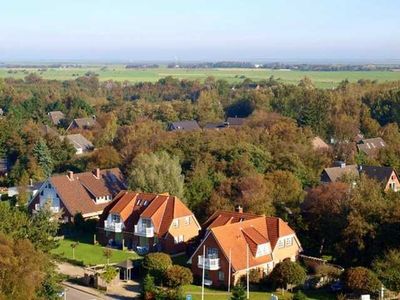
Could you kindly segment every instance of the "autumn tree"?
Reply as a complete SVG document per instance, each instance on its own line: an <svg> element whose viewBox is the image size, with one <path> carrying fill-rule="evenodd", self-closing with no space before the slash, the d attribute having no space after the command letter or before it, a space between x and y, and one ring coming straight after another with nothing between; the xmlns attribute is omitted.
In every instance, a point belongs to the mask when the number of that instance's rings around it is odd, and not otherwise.
<svg viewBox="0 0 400 300"><path fill-rule="evenodd" d="M373 270L384 285L384 286L393 291L400 291L400 251L397 249L392 249L387 252L381 257L375 259L373 263Z"/></svg>
<svg viewBox="0 0 400 300"><path fill-rule="evenodd" d="M218 94L214 91L202 91L197 101L197 112L198 118L202 123L209 122L217 122L223 120L224 114L222 106L218 98Z"/></svg>
<svg viewBox="0 0 400 300"><path fill-rule="evenodd" d="M296 286L304 283L306 277L306 273L304 269L300 265L295 262L291 262L290 260L286 260L277 264L269 276L273 283L277 286L287 289L289 285L292 286Z"/></svg>
<svg viewBox="0 0 400 300"><path fill-rule="evenodd" d="M381 288L381 284L379 280L373 272L366 268L362 267L351 268L346 270L343 276L343 280L347 289L360 294L377 294Z"/></svg>

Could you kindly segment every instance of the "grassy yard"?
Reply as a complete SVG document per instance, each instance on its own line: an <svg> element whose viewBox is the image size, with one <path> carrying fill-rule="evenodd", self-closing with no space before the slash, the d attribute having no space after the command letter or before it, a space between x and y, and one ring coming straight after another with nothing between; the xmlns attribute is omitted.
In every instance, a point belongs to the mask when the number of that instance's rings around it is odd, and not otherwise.
<svg viewBox="0 0 400 300"><path fill-rule="evenodd" d="M98 245L94 245L87 240L89 239L80 239L79 244L75 249L75 259L73 259L73 256L71 244L77 240L69 239L60 240L60 244L58 248L51 252L56 255L73 263L88 266L101 264L105 264L108 260L103 256L104 247ZM127 259L140 259L140 256L133 252L124 251L120 250L112 249L112 255L110 259L110 263L117 263Z"/></svg>
<svg viewBox="0 0 400 300"><path fill-rule="evenodd" d="M323 88L330 88L334 87L343 80L347 79L352 82L362 79L378 80L379 82L386 81L400 80L400 72L382 71L341 71L333 72L311 71L289 71L285 70L221 68L209 69L171 69L163 67L152 69L126 69L124 65L107 65L107 67L99 65L88 65L81 68L50 68L45 71L41 71L35 68L15 69L0 68L0 77L8 77L23 78L28 74L33 72L38 74L44 78L60 80L74 79L85 74L88 71L94 72L99 75L99 80L107 80L112 79L118 81L141 82L145 81L154 82L164 77L169 76L180 79L199 80L203 80L210 75L218 79L224 79L231 83L239 82L246 78L257 80L268 79L271 75L282 82L298 84L299 80L306 76L312 79L316 86Z"/></svg>
<svg viewBox="0 0 400 300"><path fill-rule="evenodd" d="M331 293L324 291L308 291L304 292L309 300L332 300L336 299L335 295ZM205 288L205 300L229 299L230 294L225 291L218 290L207 288ZM184 295L192 295L192 300L201 300L201 286L193 285L184 286ZM271 291L250 291L250 300L265 300L270 299ZM279 299L286 300L291 300L292 294L286 291L283 295L281 292L271 292L276 295L277 295Z"/></svg>

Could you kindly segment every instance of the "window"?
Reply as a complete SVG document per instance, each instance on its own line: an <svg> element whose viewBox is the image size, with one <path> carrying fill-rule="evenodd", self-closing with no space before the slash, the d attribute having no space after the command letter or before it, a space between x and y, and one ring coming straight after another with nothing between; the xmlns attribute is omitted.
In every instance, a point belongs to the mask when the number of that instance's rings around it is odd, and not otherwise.
<svg viewBox="0 0 400 300"><path fill-rule="evenodd" d="M293 238L291 237L287 238L285 240L285 246L288 247L286 246L291 246L293 243Z"/></svg>
<svg viewBox="0 0 400 300"><path fill-rule="evenodd" d="M189 225L190 223L190 217L185 217L185 225Z"/></svg>
<svg viewBox="0 0 400 300"><path fill-rule="evenodd" d="M174 240L175 244L176 244L184 242L184 236L182 235L178 235L180 236L174 237Z"/></svg>
<svg viewBox="0 0 400 300"><path fill-rule="evenodd" d="M44 195L44 191L42 190L40 194L42 197Z"/></svg>
<svg viewBox="0 0 400 300"><path fill-rule="evenodd" d="M145 207L147 205L148 201L146 199L143 204Z"/></svg>
<svg viewBox="0 0 400 300"><path fill-rule="evenodd" d="M220 281L224 281L225 277L224 279L224 272L220 271L218 273L218 280Z"/></svg>
<svg viewBox="0 0 400 300"><path fill-rule="evenodd" d="M284 248L284 240L282 239L281 238L278 242L278 248Z"/></svg>
<svg viewBox="0 0 400 300"><path fill-rule="evenodd" d="M218 258L218 249L216 248L208 248L206 249L207 251L207 257L210 258Z"/></svg>
<svg viewBox="0 0 400 300"><path fill-rule="evenodd" d="M120 218L119 215L112 214L111 216L112 222L119 223L120 222Z"/></svg>
<svg viewBox="0 0 400 300"><path fill-rule="evenodd" d="M172 225L173 223L173 227L175 228L178 228L179 226L179 220L178 219L174 219Z"/></svg>
<svg viewBox="0 0 400 300"><path fill-rule="evenodd" d="M141 202L140 198L137 202L137 205L140 205Z"/></svg>

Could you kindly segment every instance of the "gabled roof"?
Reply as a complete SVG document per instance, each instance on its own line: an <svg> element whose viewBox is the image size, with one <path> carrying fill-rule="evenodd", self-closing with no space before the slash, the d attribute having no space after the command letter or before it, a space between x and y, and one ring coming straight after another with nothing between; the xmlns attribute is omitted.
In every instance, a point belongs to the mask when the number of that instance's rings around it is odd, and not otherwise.
<svg viewBox="0 0 400 300"><path fill-rule="evenodd" d="M119 214L125 225L125 228L129 231L133 231L133 225L137 224L138 220L142 218L151 220L154 226L155 231L160 237L167 233L173 219L188 216L194 216L193 214L179 198L165 194L140 193L129 191L121 191L105 211L105 219L109 213Z"/></svg>
<svg viewBox="0 0 400 300"><path fill-rule="evenodd" d="M228 127L228 124L225 122L220 122L216 123L207 123L204 127L204 129L222 129Z"/></svg>
<svg viewBox="0 0 400 300"><path fill-rule="evenodd" d="M52 111L48 113L48 115L51 121L54 125L58 125L62 119L66 118L65 117L64 113L60 111Z"/></svg>
<svg viewBox="0 0 400 300"><path fill-rule="evenodd" d="M95 118L93 117L90 117L86 118L78 118L73 120L69 126L67 130L72 126L75 124L79 129L87 129L95 127L98 127L99 125Z"/></svg>
<svg viewBox="0 0 400 300"><path fill-rule="evenodd" d="M215 227L233 223L241 222L245 220L253 219L259 217L258 215L253 214L249 213L226 211L217 211L207 220L206 220L202 226L202 228L209 229Z"/></svg>
<svg viewBox="0 0 400 300"><path fill-rule="evenodd" d="M77 213L87 214L101 212L106 207L108 203L96 203L94 198L108 196L112 198L125 187L125 180L121 172L118 168L111 169L99 170L100 174L98 179L94 172L87 172L65 175L56 175L49 178L49 181L55 189L60 199L67 209L69 213L73 216Z"/></svg>
<svg viewBox="0 0 400 300"><path fill-rule="evenodd" d="M317 136L312 139L312 145L314 150L326 150L330 149L330 146L325 142L318 136Z"/></svg>
<svg viewBox="0 0 400 300"><path fill-rule="evenodd" d="M197 122L198 121L192 120L184 120L186 121L182 121L172 122L169 127L169 130L174 131L179 131L177 130L186 131L196 130L200 129L200 127Z"/></svg>
<svg viewBox="0 0 400 300"><path fill-rule="evenodd" d="M283 221L279 218L273 217L258 216L258 217L241 222L224 225L211 228L209 233L203 242L208 238L214 238L219 246L220 249L227 258L231 255L231 260L232 266L235 271L246 269L247 265L246 258L247 246L249 250L249 267L252 267L272 261L272 255L266 255L258 257L255 256L258 245L264 244L269 242L273 251L278 239L278 238L295 234L293 230Z"/></svg>
<svg viewBox="0 0 400 300"><path fill-rule="evenodd" d="M378 137L376 138L362 139L358 145L357 143L357 147L359 151L364 153L369 156L373 156L381 149L387 146L386 145L386 144L382 138Z"/></svg>
<svg viewBox="0 0 400 300"><path fill-rule="evenodd" d="M395 169L391 167L375 166L359 165L361 166L353 165L348 165L344 167L339 167L325 168L321 176L321 181L326 182L334 182L339 180L343 175L347 174L355 176L359 176L364 173L366 176L379 182L386 183L390 178L390 177L394 171L397 177Z"/></svg>
<svg viewBox="0 0 400 300"><path fill-rule="evenodd" d="M349 175L358 176L359 174L357 165L346 165L342 167L335 167L325 168L322 173L321 177L321 181L326 182L335 182L343 176L345 175Z"/></svg>
<svg viewBox="0 0 400 300"><path fill-rule="evenodd" d="M374 166L370 166L362 165L359 170L360 174L365 174L366 176L379 182L387 183L387 182L394 171L395 172L394 168L390 167Z"/></svg>
<svg viewBox="0 0 400 300"><path fill-rule="evenodd" d="M227 120L228 125L231 126L242 126L245 122L246 118L230 117L228 117Z"/></svg>
<svg viewBox="0 0 400 300"><path fill-rule="evenodd" d="M47 125L43 125L39 127L40 132L44 135L57 136L59 135L58 132L49 126Z"/></svg>
<svg viewBox="0 0 400 300"><path fill-rule="evenodd" d="M80 134L71 134L64 137L73 145L76 150L82 149L83 152L85 152L93 150L94 148L93 144L82 135Z"/></svg>

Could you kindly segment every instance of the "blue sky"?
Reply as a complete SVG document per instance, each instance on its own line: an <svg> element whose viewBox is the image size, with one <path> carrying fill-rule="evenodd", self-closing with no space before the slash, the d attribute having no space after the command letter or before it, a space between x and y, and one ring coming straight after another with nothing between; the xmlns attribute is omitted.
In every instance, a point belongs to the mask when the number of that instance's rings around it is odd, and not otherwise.
<svg viewBox="0 0 400 300"><path fill-rule="evenodd" d="M254 61L277 60L285 61L304 60L375 60L400 59L400 0L269 0L196 0L116 0L112 1L94 0L0 0L0 60L129 60L133 61L148 60L250 60Z"/></svg>

